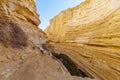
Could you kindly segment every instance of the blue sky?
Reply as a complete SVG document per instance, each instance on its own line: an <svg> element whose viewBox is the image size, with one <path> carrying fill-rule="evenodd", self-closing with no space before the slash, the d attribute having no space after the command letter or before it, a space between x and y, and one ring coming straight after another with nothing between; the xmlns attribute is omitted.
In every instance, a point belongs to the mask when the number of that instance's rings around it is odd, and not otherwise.
<svg viewBox="0 0 120 80"><path fill-rule="evenodd" d="M40 17L41 23L39 27L42 29L45 29L49 24L50 19L51 19L56 15L61 12L61 11L71 7L73 7L81 3L83 0L36 0L37 6L37 11L39 15L40 13Z"/></svg>

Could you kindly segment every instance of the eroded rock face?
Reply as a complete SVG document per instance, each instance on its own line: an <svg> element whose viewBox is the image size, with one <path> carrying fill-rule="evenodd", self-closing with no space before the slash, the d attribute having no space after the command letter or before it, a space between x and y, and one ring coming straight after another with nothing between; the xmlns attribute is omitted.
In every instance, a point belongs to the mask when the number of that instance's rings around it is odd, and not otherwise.
<svg viewBox="0 0 120 80"><path fill-rule="evenodd" d="M35 0L0 0L0 80L61 80L62 77L62 80L84 80L83 78L79 77L71 76L67 70L62 64L62 63L49 55L52 49L50 49L47 37L43 31L38 28L39 23L40 23L38 14L36 12Z"/></svg>
<svg viewBox="0 0 120 80"><path fill-rule="evenodd" d="M62 53L66 54L74 60L79 67L80 68L90 76L91 76L99 80L120 80L120 55L120 30L120 1L118 0L86 0L86 1L79 5L75 7L62 12L56 16L50 21L50 25L45 31L54 46L56 53Z"/></svg>

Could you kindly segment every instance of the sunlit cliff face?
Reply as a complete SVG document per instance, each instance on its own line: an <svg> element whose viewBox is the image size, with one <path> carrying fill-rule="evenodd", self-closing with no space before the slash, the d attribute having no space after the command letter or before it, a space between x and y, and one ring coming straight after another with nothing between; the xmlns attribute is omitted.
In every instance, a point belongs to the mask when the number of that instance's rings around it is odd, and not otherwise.
<svg viewBox="0 0 120 80"><path fill-rule="evenodd" d="M67 70L64 66L64 65L51 55L50 54L50 49L47 36L46 35L43 31L38 28L38 26L40 22L38 14L36 12L35 0L0 0L0 80L61 80L62 77L62 80L84 80L82 79L84 78L80 77L71 76Z"/></svg>
<svg viewBox="0 0 120 80"><path fill-rule="evenodd" d="M4 17L4 19L10 19L14 21L14 20L18 21L22 21L29 22L34 25L37 25L38 26L40 22L39 17L38 19L38 14L36 12L36 6L34 1L32 0L28 0L27 2L27 0L14 1L10 0L2 0L0 1L1 7L0 8L1 12L1 16L0 17ZM28 4L28 1L30 2Z"/></svg>
<svg viewBox="0 0 120 80"><path fill-rule="evenodd" d="M36 11L36 7L35 0L0 0L0 80L62 80L92 80L88 77L94 78L98 80L120 80L120 46L120 7L120 0L87 0L81 4L73 8L68 9L63 11L52 19L48 28L45 30L46 34L40 29L37 27L40 23L39 17ZM83 77L80 77L82 71ZM86 76L88 78L82 78ZM85 75L83 75L84 71ZM76 75L78 76L71 76Z"/></svg>
<svg viewBox="0 0 120 80"><path fill-rule="evenodd" d="M55 48L56 53L63 53L70 56L79 66L81 68L87 73L95 78L99 80L119 80L120 78L120 71L119 73L120 65L120 56L119 58L120 52L120 47L119 49L120 43L120 36L119 38L120 30L120 1L118 0L86 0L86 1L79 5L73 8L63 11L52 19L50 22L50 24L45 31L51 42L51 43Z"/></svg>

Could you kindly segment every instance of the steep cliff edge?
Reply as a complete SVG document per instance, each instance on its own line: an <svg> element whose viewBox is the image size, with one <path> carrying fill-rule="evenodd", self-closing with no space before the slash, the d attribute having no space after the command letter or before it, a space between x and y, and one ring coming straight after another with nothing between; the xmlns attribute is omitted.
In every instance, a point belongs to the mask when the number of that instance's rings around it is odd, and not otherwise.
<svg viewBox="0 0 120 80"><path fill-rule="evenodd" d="M120 35L120 1L118 0L86 0L86 1L77 6L73 8L68 9L65 11L63 11L52 19L50 22L50 24L45 31L49 38L51 42L55 49L53 50L57 53L67 54L68 56L74 60L79 67L80 68L90 76L91 76L99 80L120 80Z"/></svg>
<svg viewBox="0 0 120 80"><path fill-rule="evenodd" d="M38 28L38 26L40 22L38 16L38 15L36 12L35 0L0 0L0 80L61 80L62 77L62 80L83 80L83 78L72 76L69 73L65 67L59 61L54 59L49 55L45 54L50 52L50 49L45 50L44 48L45 47L49 47L48 41L47 37L43 31Z"/></svg>

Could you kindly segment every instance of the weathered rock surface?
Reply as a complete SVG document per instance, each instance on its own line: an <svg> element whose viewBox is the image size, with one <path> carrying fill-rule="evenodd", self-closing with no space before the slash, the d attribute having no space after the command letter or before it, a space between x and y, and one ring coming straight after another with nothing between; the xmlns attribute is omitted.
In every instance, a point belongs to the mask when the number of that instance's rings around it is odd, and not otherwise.
<svg viewBox="0 0 120 80"><path fill-rule="evenodd" d="M50 22L50 25L45 31L47 34L51 42L51 44L53 44L55 48L55 52L58 53L62 53L66 54L73 59L80 68L90 76L91 76L99 80L120 80L120 1L118 0L86 0L86 1L79 5L73 8L63 11L52 19Z"/></svg>
<svg viewBox="0 0 120 80"><path fill-rule="evenodd" d="M0 0L0 80L62 80L86 80L80 77L71 76L65 67L57 60L56 60L49 55L43 53L49 53L51 51L49 46L47 37L43 31L38 28L38 26L40 22L38 16L38 15L36 12L35 0ZM46 50L44 49L45 47L46 49Z"/></svg>

